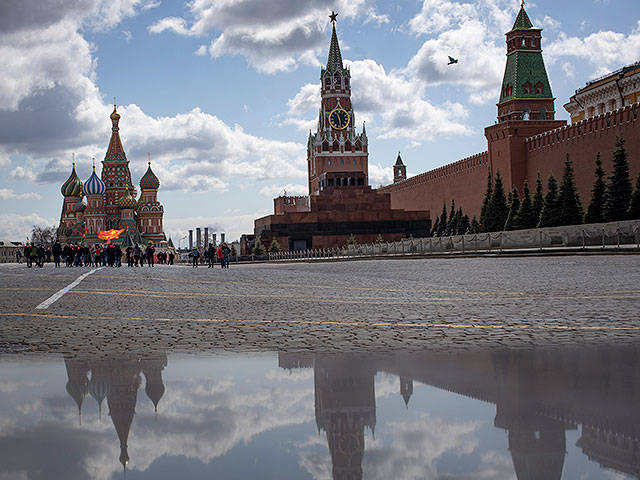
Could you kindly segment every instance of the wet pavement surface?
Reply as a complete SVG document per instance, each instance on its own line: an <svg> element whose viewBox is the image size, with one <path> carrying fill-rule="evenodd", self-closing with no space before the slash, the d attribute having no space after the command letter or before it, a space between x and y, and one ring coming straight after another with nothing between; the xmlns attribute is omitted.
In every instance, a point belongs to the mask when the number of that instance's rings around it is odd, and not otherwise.
<svg viewBox="0 0 640 480"><path fill-rule="evenodd" d="M222 269L158 266L154 268L103 268L90 275L45 309L35 308L91 268L28 269L22 265L0 265L0 318L4 348L72 353L87 345L102 353L152 350L159 348L180 352L209 351L309 351L338 352L407 351L517 347L562 346L568 344L634 343L640 333L640 256L610 256L600 257L485 258L440 260L386 260L311 264L249 265Z"/></svg>
<svg viewBox="0 0 640 480"><path fill-rule="evenodd" d="M0 265L0 479L254 479L546 479L605 479L640 478L640 348L640 256L566 257L396 260L232 266L229 270L181 267L28 269L23 265Z"/></svg>

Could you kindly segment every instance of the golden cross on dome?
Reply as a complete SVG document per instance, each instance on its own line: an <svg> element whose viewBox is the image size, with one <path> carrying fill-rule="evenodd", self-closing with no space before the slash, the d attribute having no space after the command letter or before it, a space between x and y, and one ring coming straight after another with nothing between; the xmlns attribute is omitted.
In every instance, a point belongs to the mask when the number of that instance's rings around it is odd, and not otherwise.
<svg viewBox="0 0 640 480"><path fill-rule="evenodd" d="M332 14L329 17L332 23L336 24L338 14L333 11L332 10Z"/></svg>
<svg viewBox="0 0 640 480"><path fill-rule="evenodd" d="M521 8L524 8L525 4L525 0L522 0L521 4Z"/></svg>
<svg viewBox="0 0 640 480"><path fill-rule="evenodd" d="M150 152L148 152L148 166L150 167L151 164L150 159Z"/></svg>

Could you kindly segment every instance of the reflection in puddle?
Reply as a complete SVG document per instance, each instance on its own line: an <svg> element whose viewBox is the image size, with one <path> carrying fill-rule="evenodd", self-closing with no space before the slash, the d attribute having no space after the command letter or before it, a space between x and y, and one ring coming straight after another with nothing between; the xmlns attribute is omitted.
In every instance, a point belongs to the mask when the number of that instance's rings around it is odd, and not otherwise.
<svg viewBox="0 0 640 480"><path fill-rule="evenodd" d="M281 353L277 355L171 358L162 355L120 358L46 358L39 364L7 357L0 364L0 478L60 478L99 479L122 478L124 466L128 478L255 478L372 479L453 478L524 479L596 478L640 475L638 393L639 354L632 350L581 350L439 354L333 355Z"/></svg>

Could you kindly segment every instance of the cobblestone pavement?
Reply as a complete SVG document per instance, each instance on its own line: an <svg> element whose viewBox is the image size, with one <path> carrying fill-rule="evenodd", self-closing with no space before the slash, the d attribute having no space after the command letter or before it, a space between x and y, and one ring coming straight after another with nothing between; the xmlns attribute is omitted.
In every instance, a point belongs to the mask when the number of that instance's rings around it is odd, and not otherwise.
<svg viewBox="0 0 640 480"><path fill-rule="evenodd" d="M92 268L28 268L24 265L8 264L0 265L0 352L31 350L71 353L93 349L93 353L138 352L155 348L179 352L272 350L340 352L407 351L516 347L563 346L570 344L633 343L640 339L640 255L616 256L509 258L480 258L354 261L350 262L239 265L226 270L175 266L103 268L91 274L44 310L36 307Z"/></svg>

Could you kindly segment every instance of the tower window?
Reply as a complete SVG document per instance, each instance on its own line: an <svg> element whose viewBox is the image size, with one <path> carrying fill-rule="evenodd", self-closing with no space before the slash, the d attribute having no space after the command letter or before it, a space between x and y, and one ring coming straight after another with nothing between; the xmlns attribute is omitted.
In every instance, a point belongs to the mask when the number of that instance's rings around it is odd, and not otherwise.
<svg viewBox="0 0 640 480"><path fill-rule="evenodd" d="M524 93L527 94L531 94L532 88L532 86L530 82L526 82L523 86Z"/></svg>
<svg viewBox="0 0 640 480"><path fill-rule="evenodd" d="M325 88L330 88L331 86L331 78L327 76L325 79Z"/></svg>
<svg viewBox="0 0 640 480"><path fill-rule="evenodd" d="M536 94L540 94L544 93L544 85L541 83L543 82L538 82L535 86L535 88Z"/></svg>
<svg viewBox="0 0 640 480"><path fill-rule="evenodd" d="M526 41L525 37L522 37L522 41L521 42L522 46L525 46L526 45Z"/></svg>
<svg viewBox="0 0 640 480"><path fill-rule="evenodd" d="M341 78L337 73L334 77L334 87L337 88L341 88Z"/></svg>
<svg viewBox="0 0 640 480"><path fill-rule="evenodd" d="M539 110L539 120L546 120L547 118L547 112L545 108L543 107L542 106Z"/></svg>
<svg viewBox="0 0 640 480"><path fill-rule="evenodd" d="M523 110L522 116L522 120L529 121L530 119L530 109L525 107Z"/></svg>
<svg viewBox="0 0 640 480"><path fill-rule="evenodd" d="M341 159L341 165L344 165L344 159Z"/></svg>

